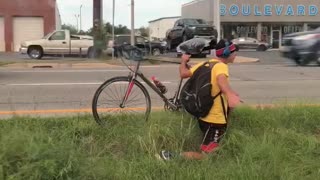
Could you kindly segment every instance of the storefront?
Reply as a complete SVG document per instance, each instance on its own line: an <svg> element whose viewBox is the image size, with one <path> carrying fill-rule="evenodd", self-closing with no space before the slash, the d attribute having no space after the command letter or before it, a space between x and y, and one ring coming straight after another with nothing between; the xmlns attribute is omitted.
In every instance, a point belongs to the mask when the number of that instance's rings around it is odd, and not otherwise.
<svg viewBox="0 0 320 180"><path fill-rule="evenodd" d="M320 4L320 0L240 0L236 1L225 0L221 0L220 8L221 22L221 34L223 38L229 38L231 39L241 37L249 37L270 43L273 48L279 48L281 44L281 40L284 35L296 32L315 29L320 26L320 17L319 12ZM212 11L213 9L211 0L199 0L197 1L193 1L182 6L182 17L193 18L201 18L206 20L209 22L213 22L213 13L204 11Z"/></svg>

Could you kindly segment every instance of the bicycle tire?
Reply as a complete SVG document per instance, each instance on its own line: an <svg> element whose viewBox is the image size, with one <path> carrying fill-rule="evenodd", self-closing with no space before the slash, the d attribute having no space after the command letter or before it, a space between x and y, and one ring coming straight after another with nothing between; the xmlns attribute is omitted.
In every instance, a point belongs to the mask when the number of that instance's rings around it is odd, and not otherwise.
<svg viewBox="0 0 320 180"><path fill-rule="evenodd" d="M116 116L112 117L112 112L108 111L107 107L104 110L109 117L106 117L106 119L99 114L98 102L102 95L101 95L104 90L108 89L108 87L116 83L120 84L125 84L125 86L128 86L130 82L130 77L122 77L118 76L120 77L115 77L110 79L106 81L96 90L92 103L92 111L94 118L94 119L99 125L103 126L105 125L107 121L111 121L111 119L115 118L120 115L120 116L124 114L121 113L126 110L125 108L121 108L120 105L121 101L125 94L126 88L121 89L121 85L120 87L120 96L118 92L116 92L109 91L111 95L112 94L118 96L114 98L120 98L117 100L111 97L112 101L119 101L118 106L120 107L114 107L124 111L122 111ZM151 110L151 101L150 96L147 90L139 81L135 80L134 81L133 91L135 87L136 89L141 90L145 100L146 105L145 112L142 109L143 112L145 121L147 121L149 117ZM139 110L137 105L132 108ZM130 100L130 95L134 93L133 92L128 96L128 101ZM134 116L131 115L127 117L133 118ZM108 99L105 100L107 100L105 104L107 105L108 103ZM124 93L122 97L121 93ZM110 110L114 108L112 106ZM130 111L130 109L127 110ZM141 114L143 113L138 113Z"/></svg>

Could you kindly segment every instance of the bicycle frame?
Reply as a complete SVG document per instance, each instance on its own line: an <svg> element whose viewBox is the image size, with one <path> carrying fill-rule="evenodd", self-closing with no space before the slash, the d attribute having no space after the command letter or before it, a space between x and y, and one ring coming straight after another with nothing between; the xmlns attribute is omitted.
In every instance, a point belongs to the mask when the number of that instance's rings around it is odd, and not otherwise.
<svg viewBox="0 0 320 180"><path fill-rule="evenodd" d="M178 89L177 89L173 98L173 102L172 102L155 86L153 82L152 82L146 77L144 75L139 69L140 67L140 61L138 61L136 66L134 70L133 71L130 67L129 70L130 70L132 74L130 74L131 78L131 80L126 91L125 97L124 97L122 102L120 106L123 107L125 106L126 101L128 98L130 94L134 84L134 80L136 80L138 76L139 77L153 90L155 91L170 108L176 109L180 108L177 105L177 101L180 95L180 92L183 80L182 77L178 85Z"/></svg>

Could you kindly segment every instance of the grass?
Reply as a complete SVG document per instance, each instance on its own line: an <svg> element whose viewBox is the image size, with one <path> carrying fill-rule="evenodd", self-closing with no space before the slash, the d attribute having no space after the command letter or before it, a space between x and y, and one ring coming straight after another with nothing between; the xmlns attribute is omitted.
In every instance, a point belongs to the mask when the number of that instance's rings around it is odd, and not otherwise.
<svg viewBox="0 0 320 180"><path fill-rule="evenodd" d="M13 63L11 62L1 62L0 60L0 68L1 66L5 66L11 64Z"/></svg>
<svg viewBox="0 0 320 180"><path fill-rule="evenodd" d="M302 107L285 107L269 109L255 109L243 107L235 111L232 115L227 134L222 143L221 148L207 159L202 161L190 161L179 158L169 162L158 161L154 155L162 149L167 149L175 151L190 150L198 150L201 141L200 132L195 121L186 115L166 112L153 113L149 122L147 123L137 119L119 117L118 119L110 122L107 127L100 127L96 125L91 116L56 118L15 118L0 121L0 179L44 180L49 179L110 179L115 180L130 179L205 179L233 179L238 180L283 179L306 179L314 180L320 178L320 107Z"/></svg>

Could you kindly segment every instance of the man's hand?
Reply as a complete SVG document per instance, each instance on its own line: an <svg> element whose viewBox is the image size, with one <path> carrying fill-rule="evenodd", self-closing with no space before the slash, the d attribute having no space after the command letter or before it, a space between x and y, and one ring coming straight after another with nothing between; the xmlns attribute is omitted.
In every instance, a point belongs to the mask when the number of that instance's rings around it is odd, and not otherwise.
<svg viewBox="0 0 320 180"><path fill-rule="evenodd" d="M188 64L187 63L189 62L191 55L183 54L181 58L181 62L184 63Z"/></svg>
<svg viewBox="0 0 320 180"><path fill-rule="evenodd" d="M234 108L239 104L241 103L241 100L238 94L232 93L228 93L227 96L228 101L228 105L230 108Z"/></svg>
<svg viewBox="0 0 320 180"><path fill-rule="evenodd" d="M241 100L239 96L236 92L232 90L228 82L227 77L225 74L220 74L222 75L218 75L217 79L218 85L221 91L226 95L228 100L228 104L229 108L235 108L240 102L241 104Z"/></svg>
<svg viewBox="0 0 320 180"><path fill-rule="evenodd" d="M181 79L182 78L188 78L192 76L192 74L190 70L189 71L190 67L188 64L188 63L190 59L190 55L184 54L183 54L181 58L181 63L179 69Z"/></svg>

